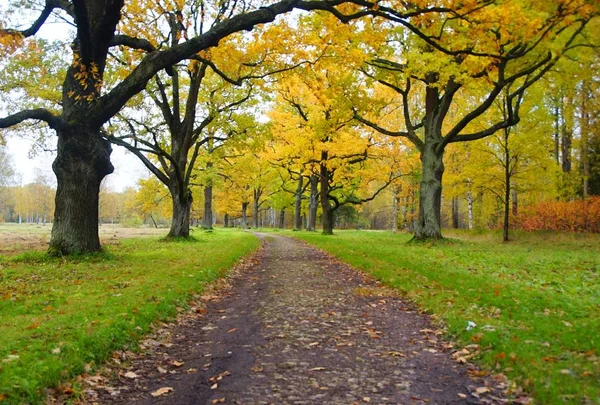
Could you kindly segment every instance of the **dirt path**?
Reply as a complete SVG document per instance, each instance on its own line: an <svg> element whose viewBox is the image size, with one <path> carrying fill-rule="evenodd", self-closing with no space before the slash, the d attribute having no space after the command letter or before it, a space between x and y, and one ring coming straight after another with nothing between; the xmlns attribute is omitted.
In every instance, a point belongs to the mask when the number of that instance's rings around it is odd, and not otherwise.
<svg viewBox="0 0 600 405"><path fill-rule="evenodd" d="M280 236L262 235L264 247L255 262L236 277L224 298L215 299L174 326L160 329L155 339L145 341L145 350L142 356L123 353L115 360L128 368L119 368L118 377L109 382L101 377L88 378L87 401L100 403L183 404L415 404L502 403L497 393L502 384L490 379L473 380L470 376L479 374L471 366L459 363L451 355L457 350L442 340L429 320L404 300L323 253L300 242Z"/></svg>

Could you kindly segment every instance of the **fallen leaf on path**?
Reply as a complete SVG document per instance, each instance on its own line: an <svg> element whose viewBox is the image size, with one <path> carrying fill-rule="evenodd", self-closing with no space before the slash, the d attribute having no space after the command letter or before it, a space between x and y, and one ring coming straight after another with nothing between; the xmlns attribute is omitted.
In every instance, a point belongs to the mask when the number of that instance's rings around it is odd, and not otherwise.
<svg viewBox="0 0 600 405"><path fill-rule="evenodd" d="M462 393L458 393L457 395L462 399L468 398L466 397L468 396Z"/></svg>
<svg viewBox="0 0 600 405"><path fill-rule="evenodd" d="M229 332L229 334L234 332L237 331L237 328L233 328L227 331L228 334Z"/></svg>
<svg viewBox="0 0 600 405"><path fill-rule="evenodd" d="M232 374L228 371L225 371L217 375L210 377L209 380L211 383L215 383L222 380L223 378L231 375Z"/></svg>
<svg viewBox="0 0 600 405"><path fill-rule="evenodd" d="M399 352L395 351L389 351L385 354L395 357L406 357L404 353Z"/></svg>
<svg viewBox="0 0 600 405"><path fill-rule="evenodd" d="M211 402L213 404L221 403L225 403L225 399L224 397L222 398L213 399Z"/></svg>
<svg viewBox="0 0 600 405"><path fill-rule="evenodd" d="M164 396L174 391L172 387L164 387L150 393L154 397Z"/></svg>
<svg viewBox="0 0 600 405"><path fill-rule="evenodd" d="M213 390L218 388L218 383L215 383L209 388L213 389Z"/></svg>
<svg viewBox="0 0 600 405"><path fill-rule="evenodd" d="M125 377L130 379L134 379L138 378L138 375L135 373L130 371L130 372L125 373L124 376Z"/></svg>
<svg viewBox="0 0 600 405"><path fill-rule="evenodd" d="M474 391L478 394L483 394L491 391L490 390L488 387L479 387Z"/></svg>
<svg viewBox="0 0 600 405"><path fill-rule="evenodd" d="M323 371L327 369L324 367L315 367L308 370L309 371Z"/></svg>
<svg viewBox="0 0 600 405"><path fill-rule="evenodd" d="M184 365L185 364L184 362L176 361L172 361L171 364L176 367L180 367Z"/></svg>
<svg viewBox="0 0 600 405"><path fill-rule="evenodd" d="M166 374L167 372L167 370L159 366L158 365L157 370L160 374Z"/></svg>
<svg viewBox="0 0 600 405"><path fill-rule="evenodd" d="M192 374L197 372L197 369L195 368L191 368L187 370L186 371L187 374Z"/></svg>
<svg viewBox="0 0 600 405"><path fill-rule="evenodd" d="M371 402L371 398L369 397L363 397L363 401L368 403Z"/></svg>

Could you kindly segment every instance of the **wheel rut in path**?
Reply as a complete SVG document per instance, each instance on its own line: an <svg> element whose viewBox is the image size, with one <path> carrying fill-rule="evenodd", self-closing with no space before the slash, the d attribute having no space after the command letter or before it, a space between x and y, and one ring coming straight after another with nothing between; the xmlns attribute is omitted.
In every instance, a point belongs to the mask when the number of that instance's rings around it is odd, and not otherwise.
<svg viewBox="0 0 600 405"><path fill-rule="evenodd" d="M258 234L264 244L254 264L235 277L224 298L209 301L206 308L159 332L159 337L143 343L147 348L143 354L128 360L128 370L121 370L109 389L89 389L94 396L89 402L108 403L173 404L434 404L505 403L498 391L504 385L485 378L472 379L469 375L477 374L472 365L461 364L451 357L452 349L434 328L430 319L402 298L348 266L301 242L283 236ZM156 396L162 387L164 395Z"/></svg>

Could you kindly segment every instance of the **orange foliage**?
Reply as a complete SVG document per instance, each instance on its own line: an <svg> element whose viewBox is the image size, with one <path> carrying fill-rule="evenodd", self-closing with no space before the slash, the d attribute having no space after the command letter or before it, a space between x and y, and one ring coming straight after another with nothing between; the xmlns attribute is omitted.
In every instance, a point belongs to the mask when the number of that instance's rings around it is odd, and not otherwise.
<svg viewBox="0 0 600 405"><path fill-rule="evenodd" d="M524 208L513 220L514 226L521 229L530 231L535 230L545 230L575 232L581 232L600 233L600 197L592 197L585 200L572 201L568 202L544 202Z"/></svg>

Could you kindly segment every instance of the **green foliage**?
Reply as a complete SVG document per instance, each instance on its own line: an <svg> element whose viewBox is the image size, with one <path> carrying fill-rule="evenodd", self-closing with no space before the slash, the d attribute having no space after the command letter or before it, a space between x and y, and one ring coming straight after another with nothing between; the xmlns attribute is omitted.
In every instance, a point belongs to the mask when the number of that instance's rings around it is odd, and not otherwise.
<svg viewBox="0 0 600 405"><path fill-rule="evenodd" d="M405 244L411 236L382 233L349 231L340 233L334 238L297 232L293 235L316 245L404 293L428 311L445 322L449 334L464 344L478 343L482 349L476 360L491 372L501 372L531 393L538 403L592 403L600 398L599 372L600 332L600 239L597 235L560 237L543 233L538 235L515 233L516 242L505 244L489 241L499 236L478 235L478 240L469 240L471 234L461 233L455 235L465 240L441 244ZM471 330L466 330L468 320L478 325Z"/></svg>
<svg viewBox="0 0 600 405"><path fill-rule="evenodd" d="M249 234L236 231L225 230L199 236L197 244L180 241L166 243L148 238L124 240L123 244L111 247L107 253L69 258L50 258L40 253L27 253L15 258L0 258L0 390L0 396L12 403L40 403L44 388L56 386L62 381L83 372L87 365L95 366L107 359L113 351L124 347L135 348L134 342L148 332L153 322L175 317L178 307L184 307L192 296L201 292L206 284L224 275L238 259L257 248L259 242ZM229 249L221 249L226 243Z"/></svg>

